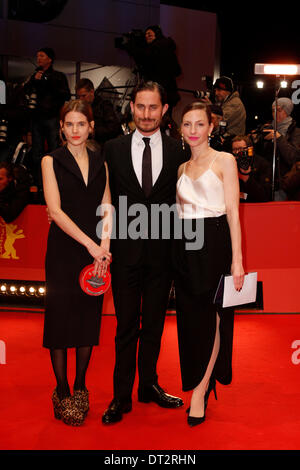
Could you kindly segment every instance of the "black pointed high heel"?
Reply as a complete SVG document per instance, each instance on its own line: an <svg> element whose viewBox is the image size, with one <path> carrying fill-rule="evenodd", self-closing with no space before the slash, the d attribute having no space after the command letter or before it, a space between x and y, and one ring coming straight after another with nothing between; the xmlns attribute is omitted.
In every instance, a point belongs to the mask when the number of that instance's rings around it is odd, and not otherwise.
<svg viewBox="0 0 300 470"><path fill-rule="evenodd" d="M215 398L217 401L216 384L216 380L211 378L209 382L208 388L205 394L204 399L204 416L202 417L195 417L188 415L187 420L188 424L191 426L195 426L205 421L205 414L208 403L209 396L212 390L214 391ZM190 407L189 406L186 410L186 414L190 412Z"/></svg>
<svg viewBox="0 0 300 470"><path fill-rule="evenodd" d="M204 405L204 415L201 417L196 417L188 415L187 418L187 423L192 427L200 424L205 421L205 413L206 409ZM188 414L189 413L190 410L190 406L186 411Z"/></svg>
<svg viewBox="0 0 300 470"><path fill-rule="evenodd" d="M211 378L209 382L208 388L205 394L204 400L205 402L205 410L206 410L208 402L209 396L212 390L214 391L215 398L217 401L216 384L216 380L215 378Z"/></svg>
<svg viewBox="0 0 300 470"><path fill-rule="evenodd" d="M188 415L187 419L187 423L192 427L200 424L204 422L205 420L205 413L203 417L195 417Z"/></svg>

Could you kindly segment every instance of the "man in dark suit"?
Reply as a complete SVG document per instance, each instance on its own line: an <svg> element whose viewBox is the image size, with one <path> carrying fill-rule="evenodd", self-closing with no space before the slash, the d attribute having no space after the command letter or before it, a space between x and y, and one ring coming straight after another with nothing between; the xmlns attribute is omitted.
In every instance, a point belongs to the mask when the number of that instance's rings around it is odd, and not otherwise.
<svg viewBox="0 0 300 470"><path fill-rule="evenodd" d="M187 159L182 149L180 142L161 133L160 126L162 118L168 108L162 88L155 82L142 83L134 90L131 107L136 129L133 134L119 137L106 143L104 147L105 157L108 164L113 205L116 211L116 237L112 237L111 248L113 259L111 266L112 286L117 323L115 343L116 347L116 359L114 373L114 398L102 416L103 424L110 424L121 420L123 414L132 410L132 390L135 378L137 349L138 347L138 367L139 377L138 400L145 403L154 402L163 407L176 408L183 405L183 401L179 398L169 395L159 386L156 369L172 277L171 268L171 238L163 239L162 233L151 234L159 229L151 220L151 209L163 204L170 208L175 202L175 197L178 166ZM134 216L126 216L139 209L147 213L138 228ZM125 201L128 210L126 215L122 210ZM136 229L137 235L133 233L132 227Z"/></svg>

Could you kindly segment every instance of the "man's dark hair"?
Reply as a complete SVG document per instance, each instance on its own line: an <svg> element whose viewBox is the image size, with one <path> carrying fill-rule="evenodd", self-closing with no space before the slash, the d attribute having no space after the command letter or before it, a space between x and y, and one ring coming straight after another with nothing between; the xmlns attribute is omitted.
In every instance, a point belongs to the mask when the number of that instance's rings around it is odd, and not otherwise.
<svg viewBox="0 0 300 470"><path fill-rule="evenodd" d="M160 96L163 107L167 102L167 99L166 94L164 89L159 83L152 81L141 81L133 90L131 95L133 103L135 101L137 93L141 92L142 91L158 91L158 92Z"/></svg>
<svg viewBox="0 0 300 470"><path fill-rule="evenodd" d="M92 81L90 79L86 78L81 78L76 84L76 88L75 86L76 91L81 89L83 88L87 90L88 91L94 90L94 86Z"/></svg>

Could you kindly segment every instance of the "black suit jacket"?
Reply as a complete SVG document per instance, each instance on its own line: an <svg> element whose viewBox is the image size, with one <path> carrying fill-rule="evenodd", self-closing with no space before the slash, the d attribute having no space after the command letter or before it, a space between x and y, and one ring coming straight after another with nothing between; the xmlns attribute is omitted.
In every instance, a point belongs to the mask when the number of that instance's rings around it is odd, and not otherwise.
<svg viewBox="0 0 300 470"><path fill-rule="evenodd" d="M176 203L176 192L177 172L179 165L189 158L183 150L180 142L162 133L163 157L163 166L160 174L152 189L150 196L146 198L135 173L132 161L131 151L132 133L131 135L121 136L106 143L104 147L104 157L108 164L112 202L115 208L115 236L112 237L111 248L114 262L129 266L141 263L147 258L155 267L164 266L170 262L170 258L172 229L169 237L162 238L162 232L156 240L151 237L151 229L153 225L153 218L151 218L151 206L165 204L169 207ZM135 204L142 204L148 215L148 227L137 227L141 235L135 239L130 238L126 233L129 226L136 223L139 212L134 216L125 217L125 202L127 210L136 208ZM123 204L124 209L120 210Z"/></svg>

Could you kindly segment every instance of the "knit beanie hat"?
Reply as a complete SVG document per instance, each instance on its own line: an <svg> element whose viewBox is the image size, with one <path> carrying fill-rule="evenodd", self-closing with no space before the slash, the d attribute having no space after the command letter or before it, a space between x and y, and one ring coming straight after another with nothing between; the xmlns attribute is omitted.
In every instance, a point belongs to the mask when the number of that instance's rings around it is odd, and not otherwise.
<svg viewBox="0 0 300 470"><path fill-rule="evenodd" d="M288 116L292 113L294 106L292 100L286 97L282 97L277 99L277 106L279 106L285 111ZM275 105L275 100L272 105L273 108Z"/></svg>

